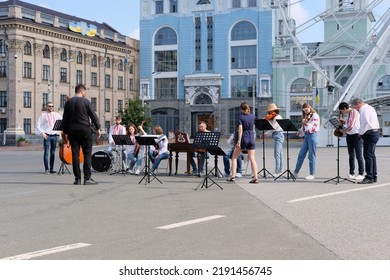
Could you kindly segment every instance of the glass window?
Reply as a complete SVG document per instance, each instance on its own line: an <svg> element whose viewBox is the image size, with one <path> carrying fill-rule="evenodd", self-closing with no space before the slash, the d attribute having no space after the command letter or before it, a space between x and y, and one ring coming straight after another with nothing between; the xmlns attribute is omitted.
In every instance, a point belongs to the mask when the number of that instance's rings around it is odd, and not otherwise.
<svg viewBox="0 0 390 280"><path fill-rule="evenodd" d="M247 21L242 21L238 23L233 27L231 37L233 41L242 40L252 40L257 38L257 35L255 26L251 23Z"/></svg>
<svg viewBox="0 0 390 280"><path fill-rule="evenodd" d="M229 135L237 130L237 125L236 120L238 115L239 116L241 112L241 111L239 107L236 107L229 109Z"/></svg>
<svg viewBox="0 0 390 280"><path fill-rule="evenodd" d="M123 100L119 100L116 102L118 102L117 106L118 105L117 109L119 110L117 111L122 111L123 109Z"/></svg>
<svg viewBox="0 0 390 280"><path fill-rule="evenodd" d="M50 58L50 49L48 45L45 45L43 52L43 57L46 58Z"/></svg>
<svg viewBox="0 0 390 280"><path fill-rule="evenodd" d="M24 78L32 78L32 63L28 62L24 62L24 66L23 75Z"/></svg>
<svg viewBox="0 0 390 280"><path fill-rule="evenodd" d="M105 76L105 86L106 88L110 88L111 86L111 76L107 74Z"/></svg>
<svg viewBox="0 0 390 280"><path fill-rule="evenodd" d="M67 95L65 94L61 94L60 97L60 108L63 109L64 107L64 105L67 100Z"/></svg>
<svg viewBox="0 0 390 280"><path fill-rule="evenodd" d="M207 20L207 59L208 69L209 71L213 70L213 19L212 17L208 17Z"/></svg>
<svg viewBox="0 0 390 280"><path fill-rule="evenodd" d="M155 13L158 14L163 14L163 2L165 1L155 1Z"/></svg>
<svg viewBox="0 0 390 280"><path fill-rule="evenodd" d="M79 84L83 84L83 71L81 70L77 70L76 73L76 83Z"/></svg>
<svg viewBox="0 0 390 280"><path fill-rule="evenodd" d="M46 105L48 102L49 101L48 96L50 94L46 93L42 93L42 110L45 110L46 106Z"/></svg>
<svg viewBox="0 0 390 280"><path fill-rule="evenodd" d="M130 63L129 68L129 74L133 74L133 63Z"/></svg>
<svg viewBox="0 0 390 280"><path fill-rule="evenodd" d="M122 60L119 60L118 65L118 71L123 71L123 65L124 65Z"/></svg>
<svg viewBox="0 0 390 280"><path fill-rule="evenodd" d="M201 19L200 17L196 17L195 20L195 70L197 71L201 71Z"/></svg>
<svg viewBox="0 0 390 280"><path fill-rule="evenodd" d="M111 68L111 61L109 57L107 57L106 60L105 67L107 68Z"/></svg>
<svg viewBox="0 0 390 280"><path fill-rule="evenodd" d="M32 54L32 50L31 43L28 41L27 41L24 46L24 54L26 55L30 55Z"/></svg>
<svg viewBox="0 0 390 280"><path fill-rule="evenodd" d="M309 92L312 93L313 89L310 84L310 82L308 79L302 78L298 78L300 79L296 79L292 84L290 88L290 92L295 93L299 92L300 93L305 93Z"/></svg>
<svg viewBox="0 0 390 280"><path fill-rule="evenodd" d="M94 53L92 56L91 62L91 66L93 67L97 67L97 57Z"/></svg>
<svg viewBox="0 0 390 280"><path fill-rule="evenodd" d="M177 44L177 37L175 32L172 28L166 27L162 27L157 33L155 37L155 45L173 45Z"/></svg>
<svg viewBox="0 0 390 280"><path fill-rule="evenodd" d="M129 81L129 90L134 90L134 82L132 78L130 78Z"/></svg>
<svg viewBox="0 0 390 280"><path fill-rule="evenodd" d="M232 0L232 8L240 8L241 6L241 0Z"/></svg>
<svg viewBox="0 0 390 280"><path fill-rule="evenodd" d="M96 86L98 85L97 80L97 73L95 72L91 72L91 86Z"/></svg>
<svg viewBox="0 0 390 280"><path fill-rule="evenodd" d="M257 66L257 50L255 45L251 45L253 46L246 46L232 47L231 50L231 56L232 54L231 61L231 68L234 69L239 69L256 68Z"/></svg>
<svg viewBox="0 0 390 280"><path fill-rule="evenodd" d="M67 61L68 57L66 49L62 49L62 51L60 55L60 60L63 61Z"/></svg>
<svg viewBox="0 0 390 280"><path fill-rule="evenodd" d="M60 81L63 82L67 82L67 68L62 68L61 66L60 71Z"/></svg>
<svg viewBox="0 0 390 280"><path fill-rule="evenodd" d="M124 89L123 84L123 77L122 76L118 76L118 89Z"/></svg>
<svg viewBox="0 0 390 280"><path fill-rule="evenodd" d="M257 0L248 0L248 7L256 7L257 6L257 2L256 4Z"/></svg>
<svg viewBox="0 0 390 280"><path fill-rule="evenodd" d="M23 125L25 134L31 134L31 119L29 118L24 118L23 121Z"/></svg>
<svg viewBox="0 0 390 280"><path fill-rule="evenodd" d="M0 107L7 107L7 98L8 96L6 91L0 91Z"/></svg>
<svg viewBox="0 0 390 280"><path fill-rule="evenodd" d="M378 91L385 90L390 90L390 75L387 75L383 77L378 81L377 88Z"/></svg>
<svg viewBox="0 0 390 280"><path fill-rule="evenodd" d="M7 48L4 40L0 40L0 53L4 55L4 57L7 51Z"/></svg>
<svg viewBox="0 0 390 280"><path fill-rule="evenodd" d="M177 13L177 9L178 5L177 4L177 0L170 0L170 13Z"/></svg>
<svg viewBox="0 0 390 280"><path fill-rule="evenodd" d="M48 65L43 65L42 72L43 70L42 75L42 80L47 80L47 82L50 78L50 66Z"/></svg>
<svg viewBox="0 0 390 280"><path fill-rule="evenodd" d="M165 78L161 79L155 79L155 99L177 99L177 79L175 78Z"/></svg>
<svg viewBox="0 0 390 280"><path fill-rule="evenodd" d="M253 97L253 95L256 89L256 75L240 75L238 76L231 76L231 97L236 98L243 98Z"/></svg>
<svg viewBox="0 0 390 280"><path fill-rule="evenodd" d="M0 77L7 77L6 61L0 61Z"/></svg>
<svg viewBox="0 0 390 280"><path fill-rule="evenodd" d="M78 51L77 56L77 64L83 64L83 56L81 52L82 51Z"/></svg>
<svg viewBox="0 0 390 280"><path fill-rule="evenodd" d="M91 105L94 111L96 112L97 110L97 98L93 97L91 97Z"/></svg>
<svg viewBox="0 0 390 280"><path fill-rule="evenodd" d="M105 99L105 112L110 112L110 99Z"/></svg>
<svg viewBox="0 0 390 280"><path fill-rule="evenodd" d="M177 51L159 51L155 52L155 65L154 70L157 72L168 72L177 71Z"/></svg>
<svg viewBox="0 0 390 280"><path fill-rule="evenodd" d="M0 133L3 133L7 128L7 120L9 119L5 118L0 118Z"/></svg>
<svg viewBox="0 0 390 280"><path fill-rule="evenodd" d="M31 108L31 92L23 92L23 100L24 108Z"/></svg>

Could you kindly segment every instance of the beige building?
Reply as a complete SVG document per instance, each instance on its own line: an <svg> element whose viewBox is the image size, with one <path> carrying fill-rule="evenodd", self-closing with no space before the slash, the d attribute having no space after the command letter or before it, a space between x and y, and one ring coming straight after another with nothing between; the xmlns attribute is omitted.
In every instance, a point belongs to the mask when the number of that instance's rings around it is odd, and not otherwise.
<svg viewBox="0 0 390 280"><path fill-rule="evenodd" d="M16 0L12 1L0 2L0 129L2 145L15 145L17 139L22 136L34 142L35 126L38 118L48 101L52 101L57 111L62 115L62 110L68 96L73 96L75 84L84 84L87 88L87 96L95 108L103 127L109 127L118 111L125 106L127 99L138 95L139 76L139 41L120 34L114 29L105 23L101 24L93 21L79 18L24 2Z"/></svg>

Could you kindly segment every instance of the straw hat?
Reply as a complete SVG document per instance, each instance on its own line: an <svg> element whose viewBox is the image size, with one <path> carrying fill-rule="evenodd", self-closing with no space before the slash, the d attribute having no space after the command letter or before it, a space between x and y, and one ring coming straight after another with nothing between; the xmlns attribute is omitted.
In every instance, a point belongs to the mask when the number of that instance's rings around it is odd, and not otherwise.
<svg viewBox="0 0 390 280"><path fill-rule="evenodd" d="M267 110L269 112L277 110L279 110L279 108L275 105L277 104L272 103L268 105Z"/></svg>

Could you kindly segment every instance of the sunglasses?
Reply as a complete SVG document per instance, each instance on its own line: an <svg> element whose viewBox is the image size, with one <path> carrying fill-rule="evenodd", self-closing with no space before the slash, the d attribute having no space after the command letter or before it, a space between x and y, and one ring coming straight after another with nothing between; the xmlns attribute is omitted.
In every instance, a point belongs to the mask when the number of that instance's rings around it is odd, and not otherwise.
<svg viewBox="0 0 390 280"><path fill-rule="evenodd" d="M49 108L53 108L55 106L48 106Z"/></svg>

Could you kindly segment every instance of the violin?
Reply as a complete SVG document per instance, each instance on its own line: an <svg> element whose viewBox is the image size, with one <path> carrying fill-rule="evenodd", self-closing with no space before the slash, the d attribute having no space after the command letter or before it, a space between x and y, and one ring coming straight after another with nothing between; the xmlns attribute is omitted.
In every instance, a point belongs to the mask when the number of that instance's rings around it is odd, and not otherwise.
<svg viewBox="0 0 390 280"><path fill-rule="evenodd" d="M267 115L265 117L266 120L270 121L272 120L278 115L276 111L274 111L267 113Z"/></svg>
<svg viewBox="0 0 390 280"><path fill-rule="evenodd" d="M63 145L60 146L59 153L60 160L64 163L69 165L72 164L72 153L71 146L69 141L64 133L62 133ZM80 146L80 150L79 159L80 163L83 163L84 161L84 156L81 148Z"/></svg>

